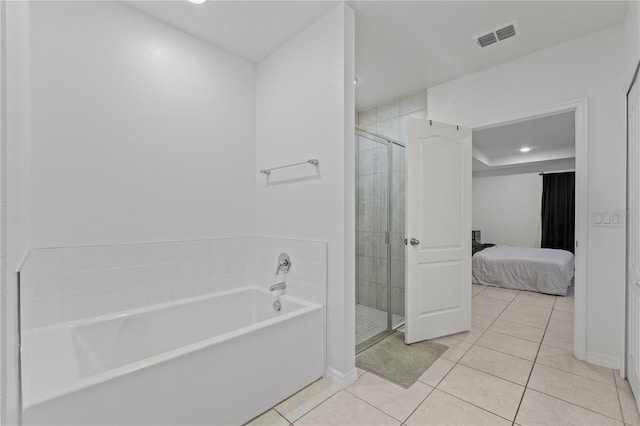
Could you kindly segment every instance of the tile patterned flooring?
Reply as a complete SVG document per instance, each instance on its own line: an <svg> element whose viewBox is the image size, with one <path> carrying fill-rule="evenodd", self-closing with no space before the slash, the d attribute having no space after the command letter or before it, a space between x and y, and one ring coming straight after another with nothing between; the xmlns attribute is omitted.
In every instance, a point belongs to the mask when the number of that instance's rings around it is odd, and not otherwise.
<svg viewBox="0 0 640 426"><path fill-rule="evenodd" d="M360 304L356 304L356 346L384 331L387 329L387 312L374 308ZM404 321L404 317L392 313L392 324L394 327Z"/></svg>
<svg viewBox="0 0 640 426"><path fill-rule="evenodd" d="M324 379L315 382L253 421L250 425L445 425L619 425L640 426L640 417L628 383L620 379L618 372L579 361L572 356L573 326L573 301L571 297L560 297L473 285L473 327L471 331L436 339L449 346L448 350L428 369L412 387L406 389L359 369L359 379L345 390Z"/></svg>

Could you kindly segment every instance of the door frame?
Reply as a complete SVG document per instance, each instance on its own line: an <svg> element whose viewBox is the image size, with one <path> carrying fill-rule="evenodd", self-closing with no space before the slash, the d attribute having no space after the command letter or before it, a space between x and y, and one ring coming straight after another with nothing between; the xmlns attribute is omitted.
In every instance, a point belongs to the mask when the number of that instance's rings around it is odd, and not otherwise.
<svg viewBox="0 0 640 426"><path fill-rule="evenodd" d="M622 326L624 338L622 340L622 361L620 367L620 377L626 378L628 365L627 361L628 341L628 326L629 316L628 301L629 297L628 278L628 271L627 267L629 254L627 249L629 237L628 232L629 208L628 189L628 174L629 170L628 165L629 143L629 120L628 97L637 79L640 68L640 60L637 65L625 96L625 121L626 127L625 131L626 135L626 149L625 153L627 157L625 167L625 209L627 213L627 219L625 231L625 280L624 285L625 289L623 297L625 313Z"/></svg>
<svg viewBox="0 0 640 426"><path fill-rule="evenodd" d="M560 113L573 111L575 115L575 171L576 181L575 238L576 242L574 288L574 355L579 359L600 364L609 364L608 360L589 359L586 348L587 304L587 291L588 287L587 266L588 232L589 221L588 186L588 97L582 97L533 109L525 112L504 116L499 119L467 126L474 130L478 130L501 125L510 124Z"/></svg>

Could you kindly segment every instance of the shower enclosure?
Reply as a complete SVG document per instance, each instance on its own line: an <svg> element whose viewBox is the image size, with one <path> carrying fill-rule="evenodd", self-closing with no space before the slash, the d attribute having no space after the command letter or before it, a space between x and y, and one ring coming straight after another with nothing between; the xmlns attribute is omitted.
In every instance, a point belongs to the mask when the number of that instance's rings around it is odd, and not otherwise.
<svg viewBox="0 0 640 426"><path fill-rule="evenodd" d="M405 281L404 210L405 201L404 180L404 146L398 142L357 128L356 133L356 310L356 343L358 352L404 324L404 285Z"/></svg>

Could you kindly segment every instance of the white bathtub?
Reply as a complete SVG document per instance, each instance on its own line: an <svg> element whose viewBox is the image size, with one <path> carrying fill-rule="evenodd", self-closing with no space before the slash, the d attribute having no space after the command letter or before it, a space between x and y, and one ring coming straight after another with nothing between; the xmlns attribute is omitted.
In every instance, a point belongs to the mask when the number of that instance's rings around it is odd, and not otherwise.
<svg viewBox="0 0 640 426"><path fill-rule="evenodd" d="M287 296L281 297L282 309L279 313L271 308L276 295L257 287L245 287L235 290L127 312L30 330L23 334L22 349L23 379L23 425L232 425L244 423L323 375L325 367L324 307Z"/></svg>

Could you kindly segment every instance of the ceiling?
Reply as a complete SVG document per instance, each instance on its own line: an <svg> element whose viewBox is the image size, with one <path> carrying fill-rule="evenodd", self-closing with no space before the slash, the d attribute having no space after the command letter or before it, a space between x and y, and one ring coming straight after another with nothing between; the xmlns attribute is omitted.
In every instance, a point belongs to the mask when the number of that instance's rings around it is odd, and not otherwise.
<svg viewBox="0 0 640 426"><path fill-rule="evenodd" d="M356 87L356 109L360 111L404 96L502 63L622 22L629 3L622 1L347 1L356 13L356 73L360 82ZM198 6L183 0L156 1L124 1L130 6L255 63L260 61L340 3L336 1L209 1ZM474 174L508 173L523 169L543 170L547 167L572 167L575 155L574 113L566 113L474 131L473 166ZM474 38L517 20L518 35L484 48L478 46ZM522 146L532 147L531 151L525 154L518 152Z"/></svg>
<svg viewBox="0 0 640 426"><path fill-rule="evenodd" d="M356 89L356 106L359 111L499 64L546 48L621 22L625 17L628 3L615 1L388 1L349 1L356 11L356 72L360 82ZM473 37L486 33L514 21L518 21L519 35L484 48L479 48Z"/></svg>
<svg viewBox="0 0 640 426"><path fill-rule="evenodd" d="M516 58L624 21L628 2L609 1L347 1L356 10L356 73L360 81L356 89L356 107L359 111ZM128 5L253 62L258 62L337 5L337 1L210 1L197 6L184 0L164 1L125 1ZM480 49L472 38L514 21L518 22L519 36Z"/></svg>
<svg viewBox="0 0 640 426"><path fill-rule="evenodd" d="M197 5L184 0L135 1L131 0L124 3L157 19L174 26L252 62L258 62L339 4L338 1L210 1Z"/></svg>
<svg viewBox="0 0 640 426"><path fill-rule="evenodd" d="M575 157L575 113L571 111L558 114L550 115L499 126L495 126L473 131L473 173L528 166L537 167L569 161L573 161ZM519 152L522 147L527 147L531 150L526 153Z"/></svg>

